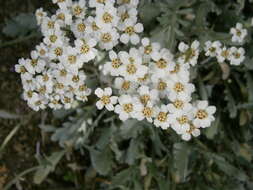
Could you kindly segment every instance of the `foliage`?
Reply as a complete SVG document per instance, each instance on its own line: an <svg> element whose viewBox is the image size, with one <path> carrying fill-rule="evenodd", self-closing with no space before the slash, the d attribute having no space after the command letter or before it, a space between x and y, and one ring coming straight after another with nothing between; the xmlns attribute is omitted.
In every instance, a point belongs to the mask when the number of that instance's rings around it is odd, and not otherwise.
<svg viewBox="0 0 253 190"><path fill-rule="evenodd" d="M40 128L44 131L52 133L51 139L58 142L65 150L57 153L40 162L40 166L34 177L36 183L48 182L52 180L48 174L54 170L58 162L68 154L75 154L90 161L84 163L82 161L77 163L82 168L72 171L83 176L78 180L73 180L71 176L67 178L73 186L91 188L94 184L96 189L120 189L125 190L140 189L179 190L183 189L226 190L246 190L253 189L252 142L253 126L252 122L253 98L253 45L250 25L253 9L252 2L245 0L230 1L226 0L187 0L175 1L142 0L139 9L141 19L145 26L145 32L153 39L160 42L174 52L179 41L191 42L196 39L200 40L202 48L206 40L219 40L226 45L233 45L229 31L237 22L241 22L248 26L248 36L244 45L246 52L246 59L242 66L237 67L229 66L225 63L220 64L214 59L202 59L202 63L196 66L192 71L192 80L198 87L197 98L207 99L217 107L216 120L210 128L204 130L204 135L189 142L184 142L168 129L166 132L155 128L148 123L131 120L121 123L112 114L101 111L96 111L95 106L79 105L76 109L67 112L62 110L53 114L61 125L56 125L52 123L41 124ZM26 28L34 29L32 22L27 20L29 15L24 15L17 17L7 23L3 33L12 37L24 36L28 35ZM16 116L0 111L2 116L11 118ZM89 105L93 105L95 100L90 100ZM93 120L90 124L89 119Z"/></svg>

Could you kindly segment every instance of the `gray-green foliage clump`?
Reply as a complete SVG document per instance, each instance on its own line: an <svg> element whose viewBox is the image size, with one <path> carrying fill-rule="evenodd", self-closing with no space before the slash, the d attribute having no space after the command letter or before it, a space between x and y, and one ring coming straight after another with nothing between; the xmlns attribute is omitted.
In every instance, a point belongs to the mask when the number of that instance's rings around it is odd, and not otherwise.
<svg viewBox="0 0 253 190"><path fill-rule="evenodd" d="M95 184L95 189L137 189L155 189L163 190L200 189L208 190L225 189L248 190L253 188L252 147L252 127L253 91L253 53L252 32L253 2L245 0L231 1L212 0L150 1L142 0L139 5L138 12L145 29L143 33L153 41L158 42L179 57L185 52L178 52L178 46L182 40L185 44L190 44L196 40L200 41L200 53L197 64L191 68L191 80L196 86L196 92L193 99L209 100L211 104L217 106L216 119L209 128L203 130L203 135L188 142L184 142L175 134L171 128L164 130L155 127L149 123L130 119L122 122L112 113L104 111L97 111L95 106L96 98L92 96L85 105L80 104L74 109L70 111L58 111L53 114L63 123L59 126L39 125L44 130L52 133L52 140L58 141L65 151L64 155L72 154L72 149L79 150L73 154L79 155L81 159L85 157L85 164L81 161L76 163L79 167L66 177L75 186L90 188ZM235 54L240 53L244 58L238 62L227 57L222 59L222 51L230 50ZM231 28L242 33L247 32L243 39L231 39L236 35ZM95 79L90 79L86 83L105 85ZM220 51L212 52L213 48L220 48ZM48 160L43 165L51 164ZM73 176L79 176L79 178L73 179ZM242 27L238 26L237 23L241 23ZM59 152L61 159L63 153Z"/></svg>

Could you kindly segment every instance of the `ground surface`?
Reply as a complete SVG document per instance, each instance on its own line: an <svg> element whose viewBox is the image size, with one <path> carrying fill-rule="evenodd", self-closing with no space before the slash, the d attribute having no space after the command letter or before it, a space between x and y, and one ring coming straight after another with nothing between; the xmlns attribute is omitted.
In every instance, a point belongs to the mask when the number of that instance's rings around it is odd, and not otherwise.
<svg viewBox="0 0 253 190"><path fill-rule="evenodd" d="M21 82L18 74L14 73L14 66L20 57L28 57L30 52L39 39L33 38L33 39L2 48L0 48L0 109L16 114L21 115L22 119L12 120L0 119L0 145L4 140L4 139L12 130L16 126L22 121L23 123L21 127L12 139L10 140L5 148L3 153L0 158L0 189L2 189L3 185L19 173L36 165L36 160L35 156L36 148L36 144L41 140L41 134L38 125L41 121L41 113L36 113L29 109L24 101L20 97L22 91ZM9 1L2 0L0 3L0 26L1 32L7 19L12 18L20 13L34 12L36 8L40 7L40 4L44 6L49 3L49 0L38 1L28 0L7 0ZM22 187L27 190L34 189L39 189L30 183L29 183L24 179L21 183ZM9 38L0 33L0 44L14 40L16 39ZM46 145L50 147L54 145ZM32 177L28 175L28 179ZM40 189L44 189L42 185ZM43 149L46 146L42 146Z"/></svg>

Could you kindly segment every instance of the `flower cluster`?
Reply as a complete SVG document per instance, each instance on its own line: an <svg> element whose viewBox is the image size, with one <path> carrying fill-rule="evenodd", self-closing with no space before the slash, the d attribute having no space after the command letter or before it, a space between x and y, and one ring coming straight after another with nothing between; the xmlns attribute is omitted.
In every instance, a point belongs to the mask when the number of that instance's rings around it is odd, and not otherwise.
<svg viewBox="0 0 253 190"><path fill-rule="evenodd" d="M86 86L85 81L87 77L85 73L85 66L90 62L95 60L99 50L110 50L117 45L119 41L125 44L137 44L140 40L139 33L143 31L143 25L137 22L137 10L138 0L118 0L116 3L115 0L81 0L77 1L67 0L53 0L59 7L55 14L49 17L41 8L36 11L36 17L43 36L43 42L37 46L35 50L31 52L31 59L20 59L19 64L15 66L16 72L20 73L24 90L23 96L31 108L35 110L44 109L48 106L53 109L59 109L63 107L69 109L75 100L85 101L92 91Z"/></svg>
<svg viewBox="0 0 253 190"><path fill-rule="evenodd" d="M213 115L217 109L213 106L208 106L208 101L197 101L191 102L192 98L192 94L195 90L194 86L190 81L190 76L189 67L197 63L199 52L199 41L194 41L190 46L184 43L179 44L180 54L176 57L167 49L161 47L159 43L153 43L147 38L142 38L141 45L137 48L132 48L128 51L121 51L117 53L113 51L109 52L110 61L103 65L102 73L114 77L114 92L120 96L112 96L112 88L107 88L103 89L99 88L95 92L99 99L97 106L99 110L105 107L110 111L113 111L119 115L120 120L124 121L130 118L133 118L141 121L145 119L156 126L166 130L171 127L177 134L181 135L184 140L189 140L192 136L198 136L201 128L209 127L214 119Z"/></svg>
<svg viewBox="0 0 253 190"><path fill-rule="evenodd" d="M219 63L222 63L226 61L229 61L231 65L239 65L244 61L245 57L245 51L242 47L238 48L234 47L235 46L228 48L226 46L222 46L221 42L220 41L216 41L212 42L210 41L206 41L205 44L204 51L205 49L205 55L209 57L216 57Z"/></svg>
<svg viewBox="0 0 253 190"><path fill-rule="evenodd" d="M96 104L98 109L105 108L116 113L122 121L132 118L139 120L145 120L165 130L171 128L185 140L189 140L193 136L199 136L201 128L209 127L214 119L215 106L208 106L208 101L192 101L192 94L196 89L190 81L190 67L197 64L200 51L200 43L196 41L189 45L183 42L179 43L179 53L175 55L158 43L152 41L148 38L140 38L139 34L143 32L143 25L137 21L137 13L138 0L92 0L87 1L83 0L76 1L67 0L53 0L59 7L55 14L49 17L42 9L37 10L36 15L37 21L41 28L43 36L43 42L36 46L36 50L32 51L30 59L20 59L16 69L21 75L24 91L23 95L29 106L35 110L44 109L48 106L53 109L71 108L75 100L87 101L87 96L91 94L91 90L86 85L87 74L85 70L93 66L88 63L95 63L100 51L108 51L109 59L101 68L105 76L111 76L114 81L114 85L104 89L96 88L95 93L99 99ZM236 52L231 47L231 57L226 57L233 65L238 63L238 52L243 55L240 49ZM132 45L128 51L122 51L116 52L113 48L120 43ZM208 56L214 56L213 52L209 52ZM218 44L211 45L218 48ZM118 96L113 96L113 91Z"/></svg>

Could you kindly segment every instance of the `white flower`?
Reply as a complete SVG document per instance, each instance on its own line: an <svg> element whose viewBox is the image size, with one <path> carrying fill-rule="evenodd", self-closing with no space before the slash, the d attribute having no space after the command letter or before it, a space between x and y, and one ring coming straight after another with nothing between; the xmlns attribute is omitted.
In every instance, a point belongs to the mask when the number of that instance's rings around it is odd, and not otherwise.
<svg viewBox="0 0 253 190"><path fill-rule="evenodd" d="M40 8L36 10L35 14L38 26L39 25L41 25L43 21L44 18L47 17L47 13L42 9L44 8Z"/></svg>
<svg viewBox="0 0 253 190"><path fill-rule="evenodd" d="M61 56L59 58L60 62L63 64L67 71L71 72L73 74L77 74L79 69L83 66L83 62L79 55L78 54L78 50L75 48L69 46L69 47L66 48L66 52Z"/></svg>
<svg viewBox="0 0 253 190"><path fill-rule="evenodd" d="M59 22L57 22L55 18L44 17L42 21L41 28L42 33L44 34L49 32L60 31L60 26Z"/></svg>
<svg viewBox="0 0 253 190"><path fill-rule="evenodd" d="M217 59L219 63L222 63L226 60L230 60L231 58L231 54L230 49L228 49L225 47L221 48L217 51Z"/></svg>
<svg viewBox="0 0 253 190"><path fill-rule="evenodd" d="M71 25L72 23L72 16L70 12L67 8L63 8L65 9L61 9L57 10L56 14L55 14L57 21L58 19L59 24L63 26L67 25Z"/></svg>
<svg viewBox="0 0 253 190"><path fill-rule="evenodd" d="M139 78L143 78L148 71L148 67L143 65L142 64L142 58L138 50L134 48L131 48L129 52L130 53L124 52L120 52L119 55L120 59L123 64L120 68L120 72L122 76L124 76L126 80L135 81L139 80L137 79Z"/></svg>
<svg viewBox="0 0 253 190"><path fill-rule="evenodd" d="M127 44L129 41L134 45L138 44L140 41L140 37L138 36L138 32L139 33L143 32L143 25L141 23L137 23L137 24L131 20L127 20L125 23L125 27L123 28L123 32L125 32L121 35L120 40L122 43Z"/></svg>
<svg viewBox="0 0 253 190"><path fill-rule="evenodd" d="M158 90L160 97L163 98L167 95L168 95L169 90L168 83L168 79L162 78L152 77L151 80L152 80L152 84L153 88L156 88L154 89Z"/></svg>
<svg viewBox="0 0 253 190"><path fill-rule="evenodd" d="M115 0L89 0L89 7L93 8L96 7L103 5L108 3L113 4L115 3Z"/></svg>
<svg viewBox="0 0 253 190"><path fill-rule="evenodd" d="M215 113L216 109L214 106L208 106L208 102L206 101L198 101L193 109L194 117L195 117L193 121L194 126L199 127L205 128L210 126L212 121L216 120L215 119L213 115Z"/></svg>
<svg viewBox="0 0 253 190"><path fill-rule="evenodd" d="M88 21L81 19L77 19L73 24L72 22L71 29L73 32L76 38L84 38L88 36L88 35L92 33L92 29L90 23Z"/></svg>
<svg viewBox="0 0 253 190"><path fill-rule="evenodd" d="M177 116L190 111L192 110L192 104L190 103L191 99L191 97L189 96L182 97L176 96L170 99L171 103L169 104L168 105L168 109L171 114L172 112L172 114Z"/></svg>
<svg viewBox="0 0 253 190"><path fill-rule="evenodd" d="M71 9L72 9L72 14L76 17L80 18L84 18L86 13L86 8L85 4L86 6L86 1L84 0L78 0L80 1L73 2Z"/></svg>
<svg viewBox="0 0 253 190"><path fill-rule="evenodd" d="M139 96L140 102L145 105L149 103L147 102L155 103L156 100L157 102L158 98L158 91L155 89L150 90L148 86L142 86L137 90L139 94Z"/></svg>
<svg viewBox="0 0 253 190"><path fill-rule="evenodd" d="M149 102L143 107L141 108L143 109L135 114L136 119L140 121L146 118L148 122L152 123L153 121L154 116L155 118L155 112L154 105L150 102Z"/></svg>
<svg viewBox="0 0 253 190"><path fill-rule="evenodd" d="M136 8L130 8L127 6L123 5L119 7L118 7L117 11L118 13L118 17L120 18L117 28L121 30L123 30L124 26L125 26L125 22L130 20L131 21L135 23L137 22L137 16L138 12Z"/></svg>
<svg viewBox="0 0 253 190"><path fill-rule="evenodd" d="M197 64L197 62L199 55L199 45L200 45L198 41L197 40L193 41L193 42L190 47L186 44L184 42L180 42L179 46L178 47L179 51L183 53L178 59L179 62L181 63L185 63L189 64L193 66Z"/></svg>
<svg viewBox="0 0 253 190"><path fill-rule="evenodd" d="M184 81L177 77L171 77L171 80L168 80L167 85L168 83L169 92L169 96L167 97L171 100L175 99L175 97L177 97L181 99L187 99L185 98L189 96L196 90L193 84L187 82L189 81Z"/></svg>
<svg viewBox="0 0 253 190"><path fill-rule="evenodd" d="M104 28L98 35L99 42L99 46L101 49L110 50L115 46L118 44L119 34L115 28Z"/></svg>
<svg viewBox="0 0 253 190"><path fill-rule="evenodd" d="M245 57L245 50L243 48L239 48L239 49L235 47L231 47L230 50L231 54L230 59L230 64L233 65L239 65L244 61Z"/></svg>
<svg viewBox="0 0 253 190"><path fill-rule="evenodd" d="M59 58L60 57L65 54L65 48L61 46L53 46L49 49L48 56L51 60L58 60Z"/></svg>
<svg viewBox="0 0 253 190"><path fill-rule="evenodd" d="M27 72L21 75L22 84L24 89L25 90L27 91L32 90L32 91L35 90L36 86L36 82L35 79L32 74L31 74Z"/></svg>
<svg viewBox="0 0 253 190"><path fill-rule="evenodd" d="M115 106L115 113L119 114L119 118L123 121L124 121L130 118L135 118L137 113L141 111L143 107L141 103L137 102L139 101L135 99L129 95L121 95L118 100L119 104Z"/></svg>
<svg viewBox="0 0 253 190"><path fill-rule="evenodd" d="M246 29L244 29L242 24L241 23L237 23L235 27L236 28L231 28L230 30L230 34L232 34L232 42L235 42L242 43L247 35L247 33L248 33Z"/></svg>
<svg viewBox="0 0 253 190"><path fill-rule="evenodd" d="M36 48L36 52L38 53L38 57L45 58L47 57L49 48L42 42L42 43L39 44L41 45L37 45Z"/></svg>
<svg viewBox="0 0 253 190"><path fill-rule="evenodd" d="M60 100L62 103L65 109L69 109L71 108L74 101L73 93L69 92L65 93L60 95Z"/></svg>
<svg viewBox="0 0 253 190"><path fill-rule="evenodd" d="M114 85L115 83L115 88L119 89L120 93L131 93L135 91L137 87L138 86L136 82L132 82L124 79L120 77L117 77L115 80Z"/></svg>
<svg viewBox="0 0 253 190"><path fill-rule="evenodd" d="M111 96L112 94L112 89L110 88L105 88L103 91L101 88L97 88L95 91L95 93L100 99L101 100L97 101L96 105L99 110L103 109L103 107L107 107L105 108L109 111L113 111L114 110L114 106L117 102L118 97L116 96Z"/></svg>
<svg viewBox="0 0 253 190"><path fill-rule="evenodd" d="M96 8L96 16L95 20L98 27L105 28L109 28L117 26L119 19L119 17L117 15L117 10L112 4L108 3L107 4L98 6Z"/></svg>
<svg viewBox="0 0 253 190"><path fill-rule="evenodd" d="M160 49L161 48L159 43L151 43L150 39L148 38L144 38L141 40L142 46L140 48L140 52L143 54L146 59L152 58L153 60L157 60L157 57L161 56L160 55L159 51Z"/></svg>
<svg viewBox="0 0 253 190"><path fill-rule="evenodd" d="M120 5L125 5L131 7L137 7L139 3L139 0L117 0L117 3Z"/></svg>
<svg viewBox="0 0 253 190"><path fill-rule="evenodd" d="M15 70L16 72L21 74L21 75L26 73L27 72L28 72L26 68L26 60L23 58L22 58L18 60L18 64L15 65Z"/></svg>
<svg viewBox="0 0 253 190"><path fill-rule="evenodd" d="M56 110L57 109L61 109L62 107L62 105L60 101L60 96L57 94L50 96L49 100L49 104L48 104L50 108Z"/></svg>
<svg viewBox="0 0 253 190"><path fill-rule="evenodd" d="M75 39L75 45L81 55L80 54L81 59L85 62L89 62L91 60L95 59L95 58L97 54L97 49L93 48L96 46L97 42L97 41L91 38L92 39L87 40L87 43L85 40L85 42L81 40L77 39L76 41Z"/></svg>
<svg viewBox="0 0 253 190"><path fill-rule="evenodd" d="M33 74L37 73L41 73L44 69L46 64L44 60L38 58L38 53L37 55L36 51L32 51L31 54L31 59L26 59L25 66L26 70L30 73Z"/></svg>
<svg viewBox="0 0 253 190"><path fill-rule="evenodd" d="M196 127L192 124L190 124L190 129L188 130L183 134L181 135L183 136L181 136L183 140L188 141L191 139L191 135L195 137L199 136L200 135L200 131L199 128Z"/></svg>
<svg viewBox="0 0 253 190"><path fill-rule="evenodd" d="M168 107L165 105L161 105L161 107L159 108L155 108L155 116L156 114L154 121L154 125L157 127L161 127L163 129L168 129L170 127L171 121L170 119L172 118L168 111Z"/></svg>
<svg viewBox="0 0 253 190"><path fill-rule="evenodd" d="M61 9L65 9L71 6L72 4L72 0L52 0L54 4L55 3L56 4L57 2L57 4Z"/></svg>
<svg viewBox="0 0 253 190"><path fill-rule="evenodd" d="M171 71L173 71L175 67L175 64L173 60L173 56L170 52L170 51L166 49L162 49L161 51L154 56L153 57L154 63L152 65L152 72L154 76L162 77L166 77L164 76Z"/></svg>
<svg viewBox="0 0 253 190"><path fill-rule="evenodd" d="M120 72L119 74L120 70L119 69L122 65L123 64L118 56L115 52L111 50L109 53L109 57L111 61L106 63L103 68L105 74L110 73L110 75L115 76L119 76Z"/></svg>
<svg viewBox="0 0 253 190"><path fill-rule="evenodd" d="M189 129L190 131L190 120L191 122L194 116L192 112L192 110L187 111L189 112L181 112L181 114L172 114L172 119L173 117L171 124L171 128L172 126L173 130L175 130L177 134L183 134L187 132Z"/></svg>
<svg viewBox="0 0 253 190"><path fill-rule="evenodd" d="M64 42L64 40L63 36L62 31L58 30L49 30L44 32L45 38L43 40L44 43L49 46L63 46Z"/></svg>
<svg viewBox="0 0 253 190"><path fill-rule="evenodd" d="M214 57L216 56L218 51L219 51L221 47L221 43L220 41L216 41L212 42L211 41L207 41L206 43L205 41L205 46L204 50L206 51L205 55L207 56Z"/></svg>

